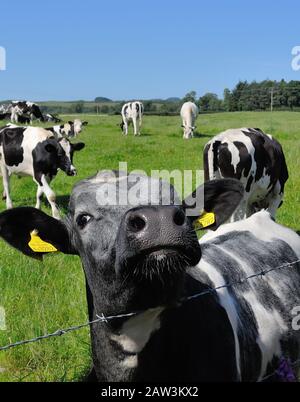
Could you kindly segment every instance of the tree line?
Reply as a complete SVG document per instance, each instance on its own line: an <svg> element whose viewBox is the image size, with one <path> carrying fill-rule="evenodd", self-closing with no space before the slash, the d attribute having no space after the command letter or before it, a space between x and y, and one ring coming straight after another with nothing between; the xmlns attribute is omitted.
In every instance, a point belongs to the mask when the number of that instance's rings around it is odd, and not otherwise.
<svg viewBox="0 0 300 402"><path fill-rule="evenodd" d="M231 90L227 88L224 90L223 97L218 97L218 95L210 92L198 97L196 91L190 91L182 98L174 97L166 99L157 99L143 100L146 114L159 115L177 115L180 111L182 104L187 101L191 101L197 104L202 112L207 113L214 112L255 111L280 110L300 110L300 81L279 81L265 80L260 82L255 82L239 81L235 87ZM81 100L70 102L40 102L40 106L44 113L67 114L78 114L82 113L93 114L120 114L122 105L129 100L125 100L114 101L105 97L98 97L93 101L85 101Z"/></svg>

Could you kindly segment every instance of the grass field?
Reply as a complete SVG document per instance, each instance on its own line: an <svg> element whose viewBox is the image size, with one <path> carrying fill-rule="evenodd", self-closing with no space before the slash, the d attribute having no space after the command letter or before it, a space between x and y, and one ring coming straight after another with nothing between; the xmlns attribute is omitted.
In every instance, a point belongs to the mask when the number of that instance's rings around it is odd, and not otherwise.
<svg viewBox="0 0 300 402"><path fill-rule="evenodd" d="M214 135L227 128L240 127L259 127L277 138L283 146L287 160L290 176L286 189L285 201L278 215L279 222L300 231L299 217L300 213L300 113L281 112L267 113L246 113L224 113L199 116L197 124L199 135L191 141L183 141L179 117L145 117L141 137L135 138L130 134L127 138L122 136L117 124L121 119L117 116L79 116L89 121L89 125L76 141L84 141L87 148L75 155L74 163L78 170L78 177L72 178L60 172L51 185L56 192L58 205L65 211L68 196L74 183L102 169L116 169L120 161L128 161L128 170L141 169L149 173L151 169L166 170L181 169L202 169L202 152L204 144ZM5 308L7 330L0 331L0 345L36 336L87 321L84 280L79 258L60 254L48 256L40 263L25 257L0 241L0 305ZM85 329L74 333L7 351L0 352L0 381L73 381L80 380L90 366L89 330ZM26 205L34 206L36 187L30 178L12 178L11 194L15 206ZM4 201L0 201L0 211L5 209ZM43 210L50 213L48 205L44 203ZM75 116L64 116L66 120Z"/></svg>

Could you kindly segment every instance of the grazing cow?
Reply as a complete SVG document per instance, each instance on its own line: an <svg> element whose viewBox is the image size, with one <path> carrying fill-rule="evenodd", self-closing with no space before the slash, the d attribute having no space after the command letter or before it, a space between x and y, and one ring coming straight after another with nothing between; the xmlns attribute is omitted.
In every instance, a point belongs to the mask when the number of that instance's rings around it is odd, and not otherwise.
<svg viewBox="0 0 300 402"><path fill-rule="evenodd" d="M185 139L189 139L193 137L194 131L196 128L195 124L199 111L198 107L192 102L186 102L182 105L180 113L182 120L182 126L184 130L183 138Z"/></svg>
<svg viewBox="0 0 300 402"><path fill-rule="evenodd" d="M0 214L0 236L27 255L39 258L51 247L68 254L77 254L81 258L86 278L89 315L90 321L100 316L125 315L116 319L90 325L94 368L89 378L101 381L181 381L257 381L277 369L281 358L294 362L299 356L300 333L291 329L292 308L300 303L300 263L243 281L241 279L300 259L300 237L292 231L274 222L266 211L259 212L245 221L220 226L216 232L208 233L199 243L193 225L200 215L200 205L191 209L198 197L203 198L203 186L181 204L173 189L168 183L133 174L128 177L120 172L105 172L77 183L71 195L68 214L64 221L58 221L33 208L17 208ZM212 230L227 220L243 196L243 186L232 178L204 183L204 209L216 215L210 222ZM37 252L29 243L32 231L41 238L42 248ZM212 289L230 282L229 288Z"/></svg>
<svg viewBox="0 0 300 402"><path fill-rule="evenodd" d="M41 196L44 193L51 206L53 217L59 219L59 212L55 202L55 194L50 187L51 180L56 176L58 169L63 170L68 175L72 176L76 175L76 170L73 164L73 153L80 150L84 147L84 143L71 144L67 139L63 138L56 140L50 132L41 128L35 127L21 127L9 126L0 129L0 165L3 178L4 196L6 199L6 208L12 208L12 201L10 197L9 184L11 174L15 174L19 176L31 176L38 187L36 198L36 208L40 208L41 204Z"/></svg>
<svg viewBox="0 0 300 402"><path fill-rule="evenodd" d="M243 183L245 190L244 198L232 217L232 221L243 219L262 209L267 209L275 220L276 211L282 203L285 184L288 178L288 171L283 151L281 145L270 135L266 134L259 129L247 128L230 129L217 135L205 146L204 155L204 160L205 180L230 177L238 179Z"/></svg>
<svg viewBox="0 0 300 402"><path fill-rule="evenodd" d="M122 117L122 121L120 125L124 135L128 135L128 126L132 120L134 131L134 135L141 135L140 131L144 109L144 107L142 103L138 101L134 101L136 102L130 102L123 105L121 113Z"/></svg>
<svg viewBox="0 0 300 402"><path fill-rule="evenodd" d="M44 118L40 109L38 105L32 102L24 101L12 101L10 104L2 106L2 111L6 113L11 113L11 122L22 123L26 122L29 120L31 123L34 118L44 122Z"/></svg>
<svg viewBox="0 0 300 402"><path fill-rule="evenodd" d="M55 115L48 113L43 116L45 122L49 122L60 123L62 120L55 116Z"/></svg>
<svg viewBox="0 0 300 402"><path fill-rule="evenodd" d="M13 108L14 106L18 106L21 110L23 114L28 115L29 115L31 121L33 121L34 118L40 120L42 123L44 120L44 118L42 113L38 105L35 103L27 101L13 101L12 104Z"/></svg>
<svg viewBox="0 0 300 402"><path fill-rule="evenodd" d="M54 134L56 138L60 138L64 137L71 138L75 137L82 131L83 127L87 125L88 123L89 122L78 120L80 119L75 119L74 122L70 121L67 123L61 125L57 125L49 128L46 128L46 130L50 131Z"/></svg>

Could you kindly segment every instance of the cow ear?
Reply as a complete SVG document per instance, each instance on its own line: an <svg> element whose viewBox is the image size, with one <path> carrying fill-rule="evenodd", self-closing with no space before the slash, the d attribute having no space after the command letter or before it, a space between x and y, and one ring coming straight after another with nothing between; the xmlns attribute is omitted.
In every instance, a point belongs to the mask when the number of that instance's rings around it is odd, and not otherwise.
<svg viewBox="0 0 300 402"><path fill-rule="evenodd" d="M66 254L77 254L71 245L68 231L66 225L62 222L51 217L39 210L31 207L21 207L8 210L0 214L0 236L11 245L26 255L41 260L44 254L60 251Z"/></svg>
<svg viewBox="0 0 300 402"><path fill-rule="evenodd" d="M208 228L214 230L229 219L239 204L243 197L244 193L244 187L238 180L232 179L222 179L218 180L209 181L199 187L188 197L183 202L183 206L189 219L193 222L196 229L204 229Z"/></svg>
<svg viewBox="0 0 300 402"><path fill-rule="evenodd" d="M88 122L87 121L83 121L82 124L84 126L88 125Z"/></svg>
<svg viewBox="0 0 300 402"><path fill-rule="evenodd" d="M73 125L73 121L68 121L69 126L70 125Z"/></svg>
<svg viewBox="0 0 300 402"><path fill-rule="evenodd" d="M72 144L72 147L74 151L78 151L82 150L85 146L85 143L79 142L80 143L76 143Z"/></svg>

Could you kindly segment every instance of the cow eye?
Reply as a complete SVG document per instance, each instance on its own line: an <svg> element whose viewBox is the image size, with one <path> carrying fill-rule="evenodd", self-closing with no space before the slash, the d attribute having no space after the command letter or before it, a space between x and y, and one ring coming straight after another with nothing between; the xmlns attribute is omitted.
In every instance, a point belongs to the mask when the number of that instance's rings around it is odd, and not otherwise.
<svg viewBox="0 0 300 402"><path fill-rule="evenodd" d="M80 229L83 229L87 224L90 221L91 217L91 216L87 214L82 214L77 217L76 222Z"/></svg>

